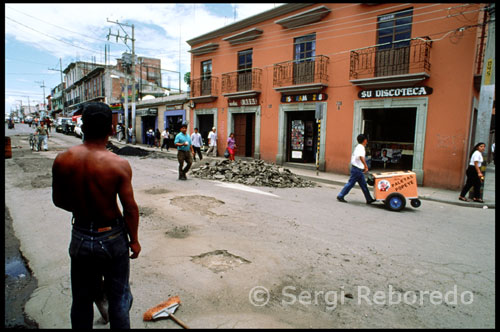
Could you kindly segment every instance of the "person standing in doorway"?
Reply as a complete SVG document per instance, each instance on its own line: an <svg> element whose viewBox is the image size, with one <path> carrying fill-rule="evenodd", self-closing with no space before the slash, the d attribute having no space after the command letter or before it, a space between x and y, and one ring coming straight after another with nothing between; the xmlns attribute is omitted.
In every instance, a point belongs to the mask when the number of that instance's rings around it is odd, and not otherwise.
<svg viewBox="0 0 500 332"><path fill-rule="evenodd" d="M227 149L229 153L229 160L234 161L235 159L235 152L236 146L234 137L234 133L230 133L230 136L228 137L227 144Z"/></svg>
<svg viewBox="0 0 500 332"><path fill-rule="evenodd" d="M127 143L132 143L132 128L133 127L129 126L128 131L128 139Z"/></svg>
<svg viewBox="0 0 500 332"><path fill-rule="evenodd" d="M194 152L193 157L195 162L196 160L196 154L198 154L200 162L203 159L201 151L202 141L202 137L200 133L198 132L198 128L194 128L194 132L191 136L192 145L193 145Z"/></svg>
<svg viewBox="0 0 500 332"><path fill-rule="evenodd" d="M72 213L72 234L69 250L71 261L71 290L72 294L71 317L72 328L93 329L94 313L93 303L104 293L109 303L107 311L111 329L130 328L129 313L133 299L129 284L130 260L137 258L141 250L138 238L139 210L134 198L132 183L132 170L128 161L107 150L106 145L112 133L112 111L106 103L91 102L85 105L82 117L83 121L82 130L85 135L85 143L72 147L56 156L52 169L52 200L56 206ZM118 197L123 208L123 216L118 205ZM132 253L129 257L129 247Z"/></svg>
<svg viewBox="0 0 500 332"><path fill-rule="evenodd" d="M464 197L470 189L474 186L474 195L473 202L485 203L480 197L481 182L484 180L484 176L480 169L483 159L482 153L485 151L486 144L481 142L476 144L471 154L468 167L466 172L467 178L466 182L459 196L459 200L464 201L469 201Z"/></svg>
<svg viewBox="0 0 500 332"><path fill-rule="evenodd" d="M208 157L213 150L213 156L216 157L217 155L217 138L216 129L217 128L213 127L211 132L208 134L208 138L209 148L207 152L207 155Z"/></svg>
<svg viewBox="0 0 500 332"><path fill-rule="evenodd" d="M366 135L360 134L357 138L357 142L359 143L355 148L353 153L351 157L351 174L348 182L337 197L337 201L348 203L344 198L354 186L357 182L359 184L365 197L367 205L375 201L370 195L364 175L364 173L368 172L368 167L365 160L366 151L365 148L368 142Z"/></svg>
<svg viewBox="0 0 500 332"><path fill-rule="evenodd" d="M187 123L183 122L180 129L181 132L177 134L175 138L174 143L177 148L178 152L177 156L179 164L179 180L187 180L186 174L189 170L192 164L192 156L194 153L190 136L186 133L187 129ZM187 164L185 168L183 168L184 161Z"/></svg>
<svg viewBox="0 0 500 332"><path fill-rule="evenodd" d="M162 151L164 147L165 147L168 152L169 148L168 146L169 138L169 133L168 128L165 128L163 132L161 134L163 141L162 140L161 151Z"/></svg>
<svg viewBox="0 0 500 332"><path fill-rule="evenodd" d="M156 128L155 133L155 146L158 148L160 148L161 142L161 134L158 128Z"/></svg>
<svg viewBox="0 0 500 332"><path fill-rule="evenodd" d="M146 134L147 138L147 143L148 147L153 147L154 143L154 132L152 128L150 128L147 132Z"/></svg>
<svg viewBox="0 0 500 332"><path fill-rule="evenodd" d="M40 127L39 125L36 130L35 135L38 135L39 145L40 146L43 141L43 147L44 151L48 151L48 142L49 134L47 130L44 126L44 122L42 120L40 123Z"/></svg>

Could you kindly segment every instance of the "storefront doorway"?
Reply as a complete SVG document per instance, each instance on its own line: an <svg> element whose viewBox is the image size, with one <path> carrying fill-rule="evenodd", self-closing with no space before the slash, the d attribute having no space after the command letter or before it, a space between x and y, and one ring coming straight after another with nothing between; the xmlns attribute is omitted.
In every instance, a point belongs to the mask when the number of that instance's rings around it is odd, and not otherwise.
<svg viewBox="0 0 500 332"><path fill-rule="evenodd" d="M254 153L255 129L255 113L242 113L233 115L234 127L234 137L237 145L236 154L237 156L248 157L253 157Z"/></svg>
<svg viewBox="0 0 500 332"><path fill-rule="evenodd" d="M315 117L315 111L306 111L304 112L289 112L287 119L287 144L286 142L287 150L287 162L316 163L316 154L318 130Z"/></svg>
<svg viewBox="0 0 500 332"><path fill-rule="evenodd" d="M146 134L146 133L149 129L153 129L154 132L157 127L157 117L155 116L143 116L141 117L142 123L142 134L141 132L142 143L145 144L147 143Z"/></svg>
<svg viewBox="0 0 500 332"><path fill-rule="evenodd" d="M368 108L362 110L363 124L362 132L368 136L368 143L366 151L367 160L372 171L382 170L412 170L415 140L416 118L417 108Z"/></svg>
<svg viewBox="0 0 500 332"><path fill-rule="evenodd" d="M200 114L202 115L197 115L198 124L197 126L200 134L201 134L204 144L204 145L208 145L208 135L214 126L214 115L212 114Z"/></svg>

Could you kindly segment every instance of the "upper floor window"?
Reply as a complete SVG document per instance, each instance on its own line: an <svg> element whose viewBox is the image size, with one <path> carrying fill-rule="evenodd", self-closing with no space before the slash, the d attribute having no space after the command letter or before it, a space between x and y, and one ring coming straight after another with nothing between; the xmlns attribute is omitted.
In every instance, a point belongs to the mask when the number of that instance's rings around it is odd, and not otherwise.
<svg viewBox="0 0 500 332"><path fill-rule="evenodd" d="M238 70L242 70L243 71L246 69L251 69L252 67L252 55L253 51L254 50L251 49L238 52Z"/></svg>
<svg viewBox="0 0 500 332"><path fill-rule="evenodd" d="M304 59L313 60L309 58L315 57L315 39L316 35L314 33L309 35L301 37L295 38L294 43L294 59L299 61Z"/></svg>
<svg viewBox="0 0 500 332"><path fill-rule="evenodd" d="M212 67L212 60L206 60L208 61L203 61L201 64L201 71L202 75L201 75L203 80L207 80L211 79Z"/></svg>
<svg viewBox="0 0 500 332"><path fill-rule="evenodd" d="M410 45L410 41L399 42L399 41L411 38L411 33L413 9L411 8L399 12L383 15L378 17L378 31L377 44L386 44L377 47L380 50L395 48L405 47Z"/></svg>

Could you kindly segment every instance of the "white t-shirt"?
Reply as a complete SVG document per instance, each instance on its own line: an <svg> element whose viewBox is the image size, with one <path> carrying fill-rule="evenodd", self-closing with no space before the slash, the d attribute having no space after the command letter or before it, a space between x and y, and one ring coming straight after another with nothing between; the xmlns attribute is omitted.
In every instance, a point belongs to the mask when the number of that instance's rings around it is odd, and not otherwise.
<svg viewBox="0 0 500 332"><path fill-rule="evenodd" d="M216 146L217 144L217 134L212 131L211 131L208 136L208 138L210 141L209 145L212 146Z"/></svg>
<svg viewBox="0 0 500 332"><path fill-rule="evenodd" d="M483 162L483 158L481 152L477 150L476 150L471 157L470 164L470 165L474 166L475 165L475 161L478 161L478 166L481 167L481 163Z"/></svg>
<svg viewBox="0 0 500 332"><path fill-rule="evenodd" d="M162 133L162 137L164 138L168 138L168 134L167 130L164 130Z"/></svg>
<svg viewBox="0 0 500 332"><path fill-rule="evenodd" d="M192 145L196 147L201 147L202 143L201 138L201 134L199 133L193 133L191 136Z"/></svg>
<svg viewBox="0 0 500 332"><path fill-rule="evenodd" d="M360 158L361 157L365 157L366 151L365 153L365 148L362 144L358 144L355 148L351 158L351 164L356 167L360 169L364 170L365 167Z"/></svg>

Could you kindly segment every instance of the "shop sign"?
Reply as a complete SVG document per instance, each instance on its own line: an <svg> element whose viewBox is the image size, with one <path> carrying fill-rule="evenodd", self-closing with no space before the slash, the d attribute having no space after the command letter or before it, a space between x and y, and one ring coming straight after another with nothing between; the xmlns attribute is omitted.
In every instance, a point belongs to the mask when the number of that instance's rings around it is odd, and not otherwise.
<svg viewBox="0 0 500 332"><path fill-rule="evenodd" d="M300 95L282 96L281 101L282 103L297 102L319 101L323 101L327 100L328 95L326 94L321 93L317 93L315 94L304 94Z"/></svg>
<svg viewBox="0 0 500 332"><path fill-rule="evenodd" d="M149 108L147 109L138 109L136 112L136 116L157 116L158 110L155 108Z"/></svg>
<svg viewBox="0 0 500 332"><path fill-rule="evenodd" d="M401 88L383 89L363 90L358 93L358 98L381 98L394 97L417 96L426 96L432 94L433 90L432 88L424 86L419 87L407 87Z"/></svg>
<svg viewBox="0 0 500 332"><path fill-rule="evenodd" d="M258 104L258 98L253 97L253 98L232 99L229 99L228 102L228 106L230 107L249 106L257 106Z"/></svg>

